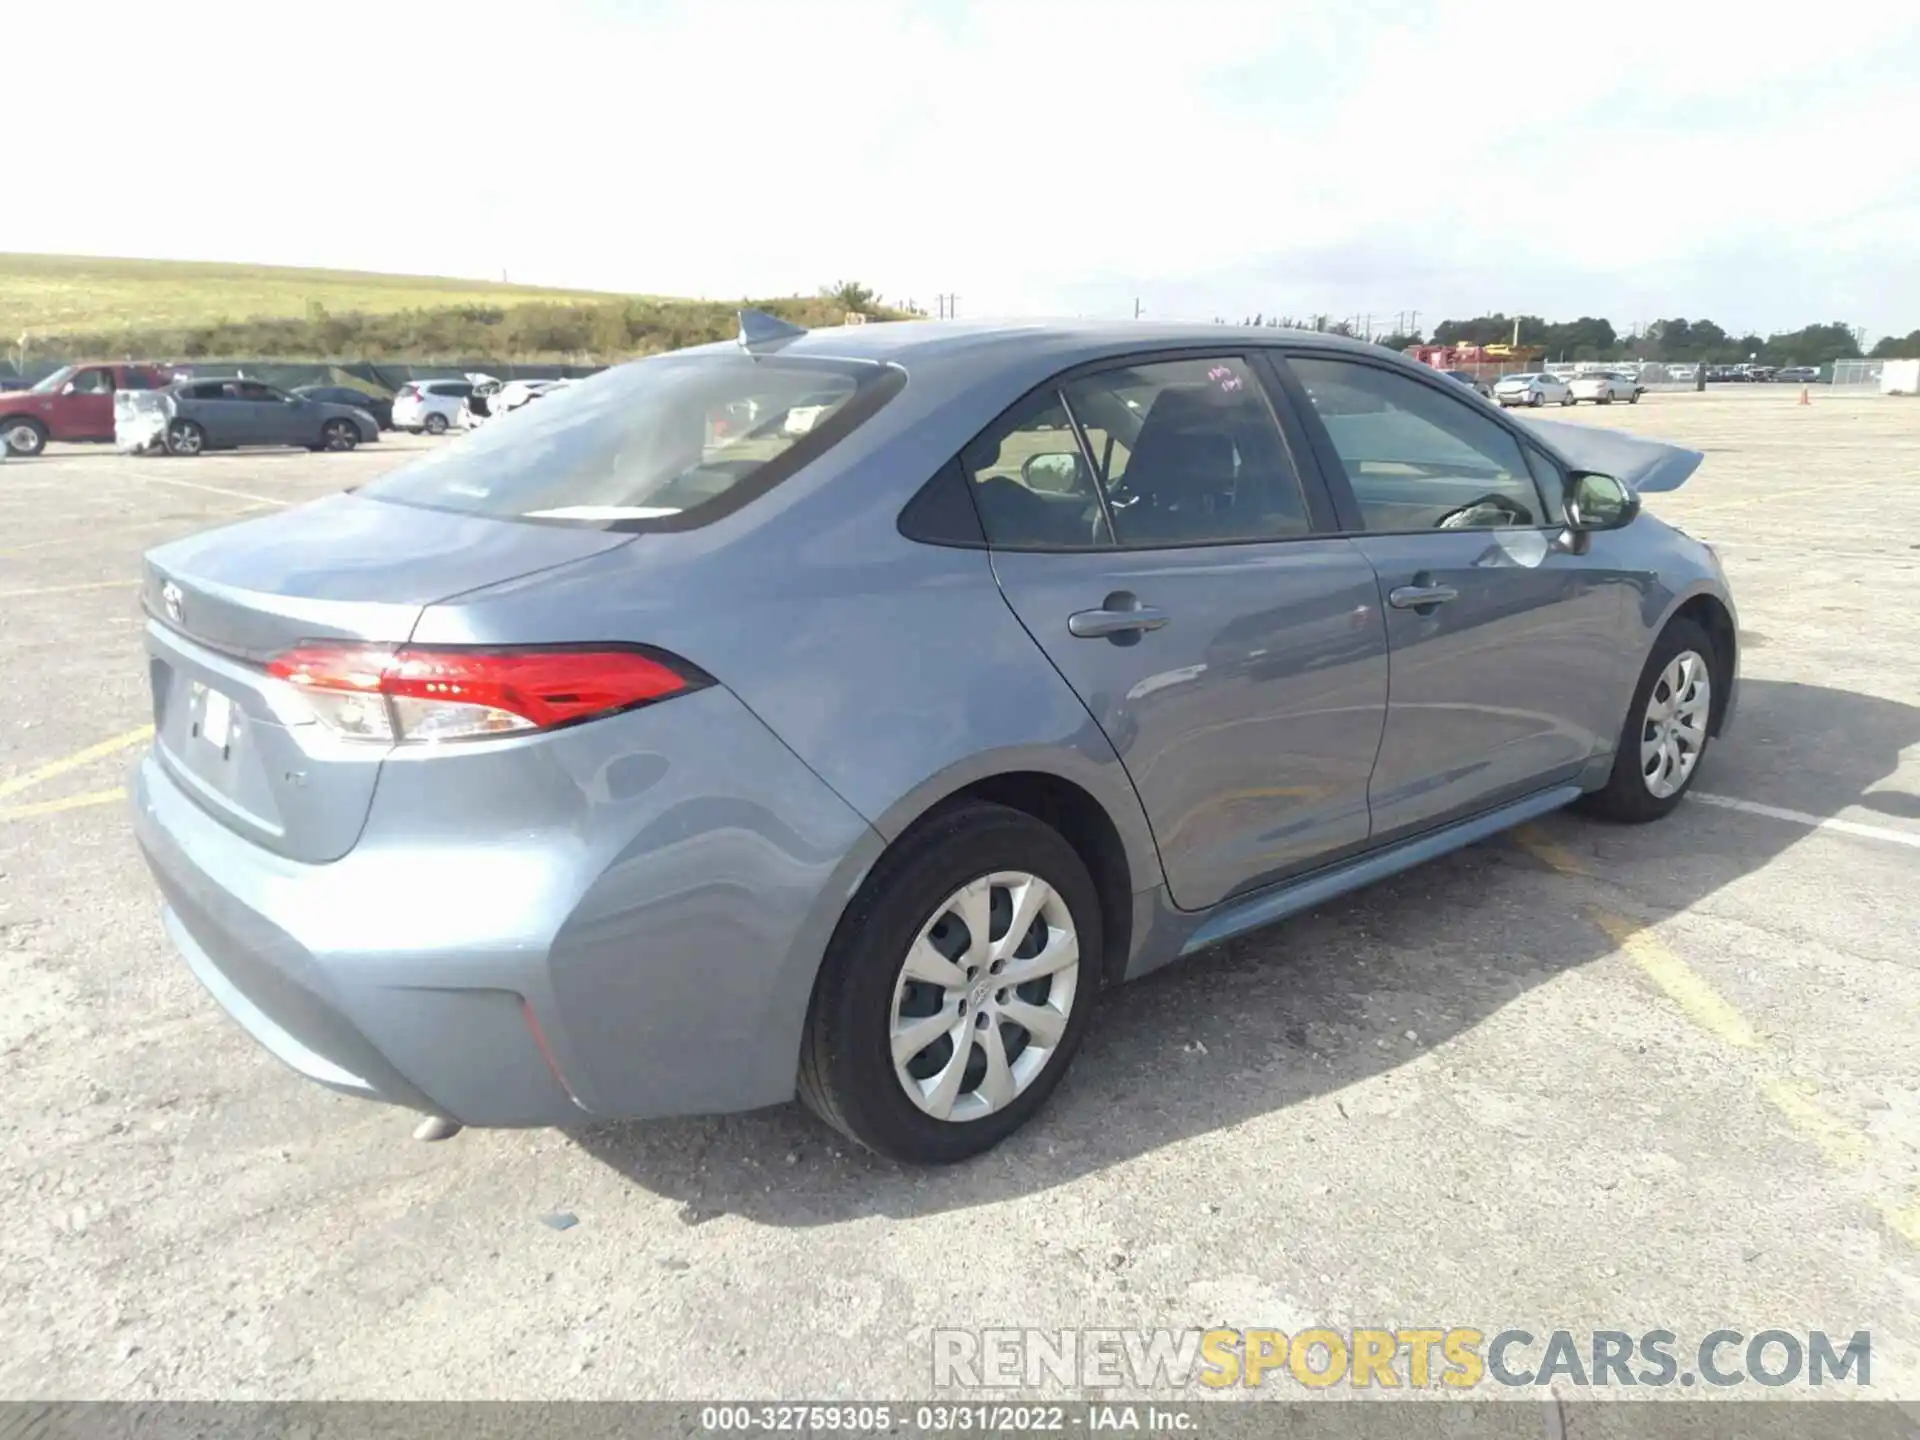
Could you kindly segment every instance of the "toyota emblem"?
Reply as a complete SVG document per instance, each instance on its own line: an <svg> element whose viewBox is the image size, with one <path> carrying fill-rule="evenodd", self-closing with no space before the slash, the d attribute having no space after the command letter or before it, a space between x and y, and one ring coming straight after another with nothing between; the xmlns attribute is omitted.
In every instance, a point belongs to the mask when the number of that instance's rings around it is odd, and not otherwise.
<svg viewBox="0 0 1920 1440"><path fill-rule="evenodd" d="M183 592L174 582L168 581L163 586L161 592L161 600L167 618L176 625L183 623Z"/></svg>

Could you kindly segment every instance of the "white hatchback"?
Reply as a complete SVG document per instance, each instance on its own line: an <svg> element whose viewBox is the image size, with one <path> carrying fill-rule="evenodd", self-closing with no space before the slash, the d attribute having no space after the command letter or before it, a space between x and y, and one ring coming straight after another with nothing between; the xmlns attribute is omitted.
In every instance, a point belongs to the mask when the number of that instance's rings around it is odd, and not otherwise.
<svg viewBox="0 0 1920 1440"><path fill-rule="evenodd" d="M1493 386L1493 398L1503 407L1523 405L1537 407L1550 402L1565 406L1575 404L1572 391L1566 383L1552 374L1541 372L1517 374L1503 377Z"/></svg>
<svg viewBox="0 0 1920 1440"><path fill-rule="evenodd" d="M474 388L470 382L454 379L409 382L398 389L393 404L393 424L396 429L415 433L442 434L457 423L463 404Z"/></svg>

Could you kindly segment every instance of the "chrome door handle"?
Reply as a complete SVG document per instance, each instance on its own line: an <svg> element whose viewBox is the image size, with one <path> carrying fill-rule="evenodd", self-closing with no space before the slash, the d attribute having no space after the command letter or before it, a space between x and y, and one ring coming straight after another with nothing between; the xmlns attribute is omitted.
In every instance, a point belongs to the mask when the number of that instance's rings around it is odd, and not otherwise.
<svg viewBox="0 0 1920 1440"><path fill-rule="evenodd" d="M1072 613L1067 620L1070 635L1080 638L1102 638L1156 630L1168 624L1171 617L1160 609L1150 606L1137 606L1132 608L1101 608Z"/></svg>
<svg viewBox="0 0 1920 1440"><path fill-rule="evenodd" d="M1395 608L1418 610L1438 605L1457 598L1458 592L1455 587L1443 585L1412 585L1394 588L1388 595L1389 604Z"/></svg>

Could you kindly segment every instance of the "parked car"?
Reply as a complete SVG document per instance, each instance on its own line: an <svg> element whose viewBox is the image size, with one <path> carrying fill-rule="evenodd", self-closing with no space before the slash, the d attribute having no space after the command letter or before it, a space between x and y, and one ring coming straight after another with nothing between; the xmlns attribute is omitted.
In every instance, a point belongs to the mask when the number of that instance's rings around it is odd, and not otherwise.
<svg viewBox="0 0 1920 1440"><path fill-rule="evenodd" d="M462 405L475 388L471 381L444 379L406 383L396 393L392 409L394 428L413 433L442 434L458 422Z"/></svg>
<svg viewBox="0 0 1920 1440"><path fill-rule="evenodd" d="M1567 406L1576 403L1567 382L1552 374L1541 372L1510 375L1497 380L1493 388L1493 397L1500 406L1521 406L1538 407L1549 402Z"/></svg>
<svg viewBox="0 0 1920 1440"><path fill-rule="evenodd" d="M1471 372L1460 370L1445 370L1440 373L1474 390L1485 398L1492 398L1492 388L1480 380Z"/></svg>
<svg viewBox="0 0 1920 1440"><path fill-rule="evenodd" d="M125 397L115 429L123 449L140 450L156 442L172 455L193 456L212 450L259 446L300 446L315 450L345 451L379 439L379 427L363 408L302 398L245 377L182 379L146 397Z"/></svg>
<svg viewBox="0 0 1920 1440"><path fill-rule="evenodd" d="M1636 404L1644 389L1635 378L1612 372L1588 372L1571 379L1568 387L1575 403L1584 400L1599 404L1612 404L1617 400Z"/></svg>
<svg viewBox="0 0 1920 1440"><path fill-rule="evenodd" d="M118 391L148 391L167 384L171 373L164 367L145 364L93 363L63 366L28 389L0 393L0 440L12 455L37 456L51 439L66 442L111 442L115 435L115 396Z"/></svg>
<svg viewBox="0 0 1920 1440"><path fill-rule="evenodd" d="M361 409L372 416L382 430L394 430L392 398L345 386L312 385L293 388L291 393L300 398L331 404L344 405Z"/></svg>
<svg viewBox="0 0 1920 1440"><path fill-rule="evenodd" d="M1787 366L1776 371L1773 378L1776 383L1789 383L1808 384L1818 382L1822 376L1819 367L1807 366Z"/></svg>
<svg viewBox="0 0 1920 1440"><path fill-rule="evenodd" d="M1681 484L1703 457L1601 428L1503 416L1427 367L1340 337L1206 325L876 326L811 333L752 316L741 340L626 363L357 489L161 545L143 559L156 736L132 782L135 823L174 942L210 993L271 1052L318 1083L462 1124L527 1125L740 1110L802 1097L829 1125L905 1161L952 1162L997 1144L1042 1106L1084 1038L1099 990L1574 801L1617 821L1657 820L1678 806L1735 709L1737 618L1713 551L1641 509L1638 490Z"/></svg>

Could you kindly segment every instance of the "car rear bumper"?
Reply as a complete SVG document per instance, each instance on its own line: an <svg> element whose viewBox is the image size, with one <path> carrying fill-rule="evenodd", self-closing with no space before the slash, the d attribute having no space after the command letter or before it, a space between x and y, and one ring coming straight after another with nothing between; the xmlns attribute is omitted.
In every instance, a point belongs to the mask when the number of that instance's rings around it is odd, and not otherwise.
<svg viewBox="0 0 1920 1440"><path fill-rule="evenodd" d="M811 981L845 900L880 850L880 838L729 693L717 688L542 738L462 756L387 762L360 845L333 864L305 865L264 850L212 818L150 753L139 766L134 789L137 839L163 895L166 928L189 967L230 1016L293 1070L336 1091L487 1126L562 1125L590 1119L743 1110L790 1099ZM470 799L421 810L445 765L471 767L451 783Z"/></svg>

